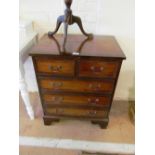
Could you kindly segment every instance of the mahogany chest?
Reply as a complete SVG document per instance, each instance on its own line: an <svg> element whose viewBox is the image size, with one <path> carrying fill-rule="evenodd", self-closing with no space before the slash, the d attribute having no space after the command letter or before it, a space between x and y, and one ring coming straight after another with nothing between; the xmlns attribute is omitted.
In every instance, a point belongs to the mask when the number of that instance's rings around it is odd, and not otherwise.
<svg viewBox="0 0 155 155"><path fill-rule="evenodd" d="M122 62L125 57L121 49L113 36L96 36L91 40L87 39L81 35L72 35L68 36L66 48L66 52L61 52L61 46L63 39L63 35L57 35L53 38L50 38L45 34L41 39L37 45L31 50L30 54L32 57L41 101L44 114L43 119L45 125L49 125L53 122L62 119L85 119L90 121L95 124L99 124L101 128L106 128L108 124L109 118L109 114L112 103L115 90Z"/></svg>

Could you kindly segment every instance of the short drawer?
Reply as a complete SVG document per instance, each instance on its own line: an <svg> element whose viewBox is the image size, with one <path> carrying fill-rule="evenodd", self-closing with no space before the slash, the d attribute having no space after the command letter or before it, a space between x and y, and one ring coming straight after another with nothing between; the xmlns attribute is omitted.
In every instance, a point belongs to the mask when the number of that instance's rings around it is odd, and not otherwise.
<svg viewBox="0 0 155 155"><path fill-rule="evenodd" d="M79 77L89 77L106 78L115 78L117 74L119 67L120 63L116 61L106 61L90 60L80 60L79 67Z"/></svg>
<svg viewBox="0 0 155 155"><path fill-rule="evenodd" d="M75 61L73 60L58 60L46 58L42 58L38 57L40 58L35 58L36 64L36 71L39 73L43 73L53 75L74 76L75 70Z"/></svg>
<svg viewBox="0 0 155 155"><path fill-rule="evenodd" d="M70 116L75 117L73 116L77 117L75 116L82 117L95 117L102 118L107 117L108 111L106 110L90 110L71 108L46 108L45 111L46 114L49 115L54 115L58 116L56 115L63 116Z"/></svg>
<svg viewBox="0 0 155 155"><path fill-rule="evenodd" d="M110 97L108 96L96 96L92 95L92 96L74 95L67 95L51 94L44 94L42 95L44 103L48 105L69 105L73 106L77 105L96 106L109 106L110 104Z"/></svg>
<svg viewBox="0 0 155 155"><path fill-rule="evenodd" d="M114 82L110 81L88 81L76 80L64 80L48 79L40 79L39 81L41 89L46 89L52 91L58 91L73 92L92 93L97 92L95 93L102 92L112 92L114 84Z"/></svg>

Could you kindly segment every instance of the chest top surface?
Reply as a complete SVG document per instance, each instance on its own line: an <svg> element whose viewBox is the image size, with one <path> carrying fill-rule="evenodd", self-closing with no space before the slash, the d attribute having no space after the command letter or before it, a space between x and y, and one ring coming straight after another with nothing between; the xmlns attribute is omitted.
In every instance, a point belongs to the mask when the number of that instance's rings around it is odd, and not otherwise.
<svg viewBox="0 0 155 155"><path fill-rule="evenodd" d="M93 40L92 38L91 40L82 35L69 35L67 39L66 47L65 52L66 50L66 54L61 52L63 40L63 35L57 35L52 38L49 38L46 33L40 40L37 45L36 45L31 49L30 54L31 56L36 55L41 55L39 54L48 55L66 55L77 56L81 56L86 57L84 56L93 57L108 57L125 59L126 58L123 52L118 44L116 40L113 36L94 36Z"/></svg>

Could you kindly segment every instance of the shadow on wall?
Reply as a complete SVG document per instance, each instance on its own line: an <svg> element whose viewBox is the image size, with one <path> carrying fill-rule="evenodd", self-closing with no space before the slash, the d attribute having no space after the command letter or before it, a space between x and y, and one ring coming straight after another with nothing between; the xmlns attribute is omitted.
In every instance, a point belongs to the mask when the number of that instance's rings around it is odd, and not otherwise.
<svg viewBox="0 0 155 155"><path fill-rule="evenodd" d="M133 77L133 85L129 88L128 93L128 100L130 101L134 101L135 99L135 77Z"/></svg>
<svg viewBox="0 0 155 155"><path fill-rule="evenodd" d="M135 124L135 79L133 79L133 83L134 81L133 85L134 86L130 88L129 91L129 103L128 112L130 119L133 124ZM133 99L134 97L134 101Z"/></svg>
<svg viewBox="0 0 155 155"><path fill-rule="evenodd" d="M115 94L114 99L117 100L123 100L134 101L135 99L135 81L134 83L135 75L134 70L125 70L121 71L119 76L117 85Z"/></svg>

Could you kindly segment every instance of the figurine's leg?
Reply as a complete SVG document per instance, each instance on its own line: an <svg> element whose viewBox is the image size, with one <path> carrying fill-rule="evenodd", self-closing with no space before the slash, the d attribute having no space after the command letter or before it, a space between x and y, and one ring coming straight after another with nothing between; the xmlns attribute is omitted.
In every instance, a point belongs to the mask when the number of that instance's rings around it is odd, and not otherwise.
<svg viewBox="0 0 155 155"><path fill-rule="evenodd" d="M81 17L73 16L72 19L73 19L73 23L76 23L79 27L82 33L86 36L90 38L93 38L93 35L91 34L86 33L83 28L81 19L79 18Z"/></svg>
<svg viewBox="0 0 155 155"><path fill-rule="evenodd" d="M67 39L68 27L68 23L64 23L64 36L63 49L62 49L64 53L66 51L65 48L66 43Z"/></svg>
<svg viewBox="0 0 155 155"><path fill-rule="evenodd" d="M48 36L51 36L49 37L53 36L56 32L57 34L57 30L58 31L60 26L64 21L64 16L59 16L57 20L57 22L55 30L52 32L48 32Z"/></svg>

